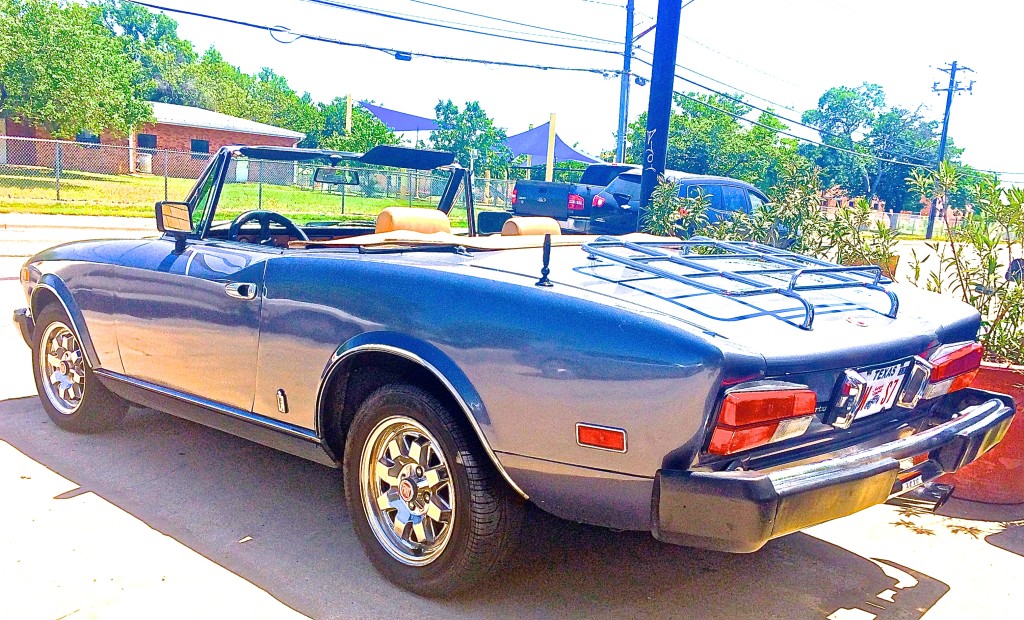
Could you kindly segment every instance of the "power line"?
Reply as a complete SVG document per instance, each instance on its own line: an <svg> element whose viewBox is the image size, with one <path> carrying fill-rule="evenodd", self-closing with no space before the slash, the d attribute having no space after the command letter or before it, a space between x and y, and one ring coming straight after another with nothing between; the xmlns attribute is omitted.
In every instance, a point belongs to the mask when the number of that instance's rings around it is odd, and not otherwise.
<svg viewBox="0 0 1024 620"><path fill-rule="evenodd" d="M745 101L739 98L712 88L698 82L676 74L675 78L682 81L734 102L751 108L788 123L817 132L821 135L844 140L849 139L848 136L833 133L788 117L781 115L770 110ZM907 158L915 160L919 162L923 165L928 165L929 163L918 157L908 155ZM650 66L652 64L638 58L640 62ZM822 143L823 146L838 148L833 145L829 145Z"/></svg>
<svg viewBox="0 0 1024 620"><path fill-rule="evenodd" d="M732 85L690 68L676 63L677 68L687 71L693 74L721 85L732 90L749 96L761 101L795 112L797 111L794 107L774 101L751 92ZM652 53L638 46L637 50L653 56ZM642 59L640 62L644 62Z"/></svg>
<svg viewBox="0 0 1024 620"><path fill-rule="evenodd" d="M283 32L295 37L347 47L383 52L402 60L410 60L414 57L419 57L437 60L530 69L590 73L598 74L604 76L617 75L617 70L593 68L555 66L450 56L418 52L410 52L369 44L345 41L333 38L293 31L282 26L270 26L180 9L156 5L136 0L126 0L132 3L147 8L211 20L266 31L271 34Z"/></svg>
<svg viewBox="0 0 1024 620"><path fill-rule="evenodd" d="M587 39L610 44L621 45L621 41L616 41L609 39L580 34L531 24L488 15L473 12L465 10L424 1L425 0L407 0L413 3L462 14L489 20L528 28L540 31L548 32L565 35L579 39ZM527 34L521 32L517 34Z"/></svg>
<svg viewBox="0 0 1024 620"><path fill-rule="evenodd" d="M611 50L531 39L511 37L493 32L489 32L447 24L429 21L422 17L408 16L384 12L360 6L344 4L333 0L303 0L310 3L389 19L461 32L504 39L508 40L560 48L615 55L621 55L621 52Z"/></svg>
<svg viewBox="0 0 1024 620"><path fill-rule="evenodd" d="M799 88L801 86L781 77L759 68L746 63L723 52L707 44L686 35L682 35L682 37L701 47L706 49L731 61L736 64L747 68L753 71L761 74L783 83Z"/></svg>

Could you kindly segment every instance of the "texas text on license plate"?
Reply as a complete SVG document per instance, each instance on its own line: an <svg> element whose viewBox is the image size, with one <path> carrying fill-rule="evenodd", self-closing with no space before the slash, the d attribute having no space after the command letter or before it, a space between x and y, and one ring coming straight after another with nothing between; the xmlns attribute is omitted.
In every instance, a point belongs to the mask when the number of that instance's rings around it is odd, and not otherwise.
<svg viewBox="0 0 1024 620"><path fill-rule="evenodd" d="M858 419L889 409L893 406L899 394L911 363L909 360L883 367L860 371L867 380L866 392L867 398L857 414Z"/></svg>

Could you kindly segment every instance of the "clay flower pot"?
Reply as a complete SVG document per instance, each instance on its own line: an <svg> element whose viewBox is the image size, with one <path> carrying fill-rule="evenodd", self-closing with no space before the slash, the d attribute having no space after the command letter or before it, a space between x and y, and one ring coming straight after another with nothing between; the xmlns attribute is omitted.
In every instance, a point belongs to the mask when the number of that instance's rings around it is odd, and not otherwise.
<svg viewBox="0 0 1024 620"><path fill-rule="evenodd" d="M954 496L966 500L997 504L1024 504L1024 416L1021 412L1024 404L1024 366L1008 367L984 363L971 387L1007 394L1014 398L1017 404L1017 413L1001 443L981 458L953 474L948 474L940 478L942 482L955 485Z"/></svg>

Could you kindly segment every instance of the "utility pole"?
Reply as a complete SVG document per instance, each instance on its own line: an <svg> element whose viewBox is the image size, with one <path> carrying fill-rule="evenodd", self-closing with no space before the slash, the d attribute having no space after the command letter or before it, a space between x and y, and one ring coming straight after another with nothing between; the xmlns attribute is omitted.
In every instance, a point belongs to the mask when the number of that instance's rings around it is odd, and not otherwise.
<svg viewBox="0 0 1024 620"><path fill-rule="evenodd" d="M626 9L626 26L623 68L621 76L618 129L616 152L616 162L623 163L625 158L625 135L627 130L630 89L632 52L634 43L633 37L634 25L634 0L627 0Z"/></svg>
<svg viewBox="0 0 1024 620"><path fill-rule="evenodd" d="M666 166L669 129L672 104L681 11L682 7L679 0L659 0L647 124L645 138L645 149L641 164L643 166L640 201L640 209L646 208L659 177L663 174Z"/></svg>
<svg viewBox="0 0 1024 620"><path fill-rule="evenodd" d="M947 67L938 69L949 74L948 87L940 89L938 81L932 85L935 93L945 92L947 96L938 154L937 169L945 159L945 152L946 148L951 107L953 95L962 92L973 93L974 80L971 80L968 86L964 87L956 79L957 71L964 71L973 73L973 70L967 67L958 66L957 61L953 61ZM933 200L929 214L926 233L926 239L932 238L937 208L937 201Z"/></svg>

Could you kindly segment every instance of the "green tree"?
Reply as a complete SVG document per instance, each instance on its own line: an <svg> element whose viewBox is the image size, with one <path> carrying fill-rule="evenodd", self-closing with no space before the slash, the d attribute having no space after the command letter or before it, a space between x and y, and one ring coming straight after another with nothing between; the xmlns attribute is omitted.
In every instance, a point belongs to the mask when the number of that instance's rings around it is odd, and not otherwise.
<svg viewBox="0 0 1024 620"><path fill-rule="evenodd" d="M364 152L378 145L397 145L401 141L390 129L368 111L358 106L352 106L352 127L351 134L347 135L345 131L345 99L338 97L329 104L320 104L320 110L325 120L324 127L324 135L320 141L322 147L338 150L354 152Z"/></svg>
<svg viewBox="0 0 1024 620"><path fill-rule="evenodd" d="M142 6L119 0L101 0L95 4L100 8L100 23L121 40L126 54L140 64L142 68L140 87L145 91L146 98L153 101L195 106L200 105L200 94L188 72L188 67L198 59L191 42L181 39L177 32L177 22L164 14L152 12Z"/></svg>
<svg viewBox="0 0 1024 620"><path fill-rule="evenodd" d="M689 93L676 96L670 120L670 131L667 158L667 168L693 173L727 176L744 180L766 190L777 182L784 168L804 161L797 151L796 141L777 133L786 129L784 124L770 114L762 114L758 120L764 127L742 123L735 116L745 117L753 108L723 96ZM645 144L647 116L645 112L627 128L627 161L635 163L641 160Z"/></svg>
<svg viewBox="0 0 1024 620"><path fill-rule="evenodd" d="M74 4L63 6L47 0L0 0L0 115L23 118L32 125L44 128L57 137L68 138L83 130L99 133L104 130L124 133L152 116L139 86L142 82L140 65L123 53L122 44L100 24L101 12L97 7Z"/></svg>
<svg viewBox="0 0 1024 620"><path fill-rule="evenodd" d="M434 107L438 128L433 131L432 144L435 149L453 152L458 162L465 167L469 167L471 157L475 158L474 166L477 171L490 170L492 174L501 174L507 169L512 159L511 153L505 143L507 136L504 129L496 127L478 102L467 102L462 111L450 100L440 102Z"/></svg>

